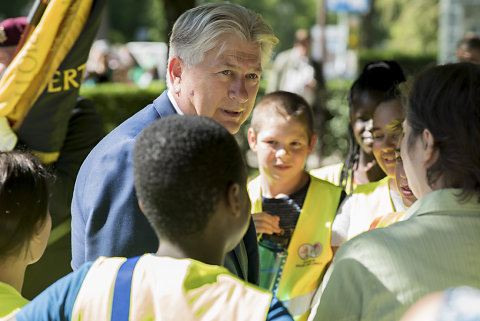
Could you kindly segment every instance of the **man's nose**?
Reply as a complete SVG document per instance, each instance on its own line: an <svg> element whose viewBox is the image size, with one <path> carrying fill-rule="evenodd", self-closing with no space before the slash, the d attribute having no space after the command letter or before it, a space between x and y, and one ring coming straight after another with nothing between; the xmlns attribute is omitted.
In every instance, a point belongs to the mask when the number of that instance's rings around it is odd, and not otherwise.
<svg viewBox="0 0 480 321"><path fill-rule="evenodd" d="M245 83L245 79L239 77L239 78L234 80L231 85L229 91L229 98L237 100L243 103L247 101L248 101L248 93L246 89Z"/></svg>

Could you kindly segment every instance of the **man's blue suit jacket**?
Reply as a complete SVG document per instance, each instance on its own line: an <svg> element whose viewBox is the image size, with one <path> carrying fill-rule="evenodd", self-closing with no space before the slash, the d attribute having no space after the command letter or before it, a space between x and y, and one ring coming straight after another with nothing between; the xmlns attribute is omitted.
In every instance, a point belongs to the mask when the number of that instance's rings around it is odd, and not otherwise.
<svg viewBox="0 0 480 321"><path fill-rule="evenodd" d="M171 115L176 113L165 91L154 102L138 112L120 125L104 138L91 152L82 165L76 180L72 203L72 269L77 269L85 262L94 260L100 256L113 256L132 257L149 252L155 252L158 248L158 240L152 228L145 217L140 211L134 189L132 160L135 141L138 134L149 124L157 119ZM227 254L225 265L231 272L252 283L258 284L259 276L259 264L258 251L255 228L252 219L249 228L241 243L234 250Z"/></svg>

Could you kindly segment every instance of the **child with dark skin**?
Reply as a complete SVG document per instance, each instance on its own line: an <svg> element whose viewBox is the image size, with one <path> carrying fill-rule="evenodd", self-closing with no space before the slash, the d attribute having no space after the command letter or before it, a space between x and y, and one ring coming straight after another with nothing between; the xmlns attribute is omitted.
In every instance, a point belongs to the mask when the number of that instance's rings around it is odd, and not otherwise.
<svg viewBox="0 0 480 321"><path fill-rule="evenodd" d="M386 93L393 87L400 82L405 81L405 77L401 68L395 61L377 61L366 64L362 72L352 85L348 94L349 116L349 137L350 143L348 155L343 163L331 165L310 171L313 175L331 182L345 189L349 195L356 186L380 180L386 175L378 165L372 151L373 138L371 133L373 113L376 107Z"/></svg>
<svg viewBox="0 0 480 321"><path fill-rule="evenodd" d="M374 110L371 134L373 139L372 150L376 160L386 177L380 181L359 186L342 204L337 215L332 228L333 242L334 246L340 246L346 241L370 228L375 219L394 212L404 212L407 208L404 199L406 195L399 190L396 183L396 152L401 134L398 128L405 117L401 99L397 90L392 90L378 105Z"/></svg>
<svg viewBox="0 0 480 321"><path fill-rule="evenodd" d="M133 158L134 181L140 207L159 237L159 246L156 254L147 254L134 258L100 258L84 265L78 270L58 281L15 315L17 320L60 320L95 319L158 320L268 320L287 321L292 319L280 302L269 292L240 280L222 266L226 253L232 250L242 239L249 225L250 217L250 203L246 187L246 168L237 141L225 128L210 118L190 115L175 115L154 121L142 131L136 141Z"/></svg>

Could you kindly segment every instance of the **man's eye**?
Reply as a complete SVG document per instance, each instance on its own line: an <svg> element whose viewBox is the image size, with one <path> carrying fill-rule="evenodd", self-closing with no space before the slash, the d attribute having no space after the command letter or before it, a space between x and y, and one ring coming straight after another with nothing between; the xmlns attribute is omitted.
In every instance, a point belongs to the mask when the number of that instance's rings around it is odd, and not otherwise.
<svg viewBox="0 0 480 321"><path fill-rule="evenodd" d="M249 79L257 79L260 77L256 74L252 73L253 74L248 74L247 77Z"/></svg>
<svg viewBox="0 0 480 321"><path fill-rule="evenodd" d="M224 75L230 75L232 72L229 70L226 70L219 72Z"/></svg>

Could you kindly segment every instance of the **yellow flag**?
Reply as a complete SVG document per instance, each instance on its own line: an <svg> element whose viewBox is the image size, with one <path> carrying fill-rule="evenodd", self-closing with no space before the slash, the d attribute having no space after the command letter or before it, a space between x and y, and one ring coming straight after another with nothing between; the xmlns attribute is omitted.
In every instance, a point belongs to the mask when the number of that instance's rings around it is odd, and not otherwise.
<svg viewBox="0 0 480 321"><path fill-rule="evenodd" d="M89 16L93 0L50 0L43 16L31 36L9 66L0 80L0 116L6 116L13 124L14 129L18 128L34 103L43 91L57 69L74 44L82 30Z"/></svg>

